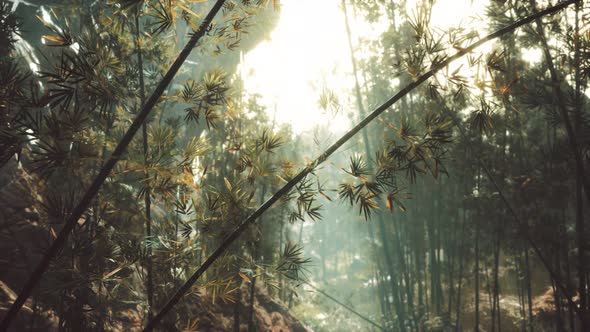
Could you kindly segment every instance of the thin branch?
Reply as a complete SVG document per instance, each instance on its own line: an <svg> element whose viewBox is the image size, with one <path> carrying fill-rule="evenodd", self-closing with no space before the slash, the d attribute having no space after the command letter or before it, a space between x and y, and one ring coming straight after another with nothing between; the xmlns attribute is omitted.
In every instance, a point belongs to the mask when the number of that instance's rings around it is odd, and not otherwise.
<svg viewBox="0 0 590 332"><path fill-rule="evenodd" d="M49 266L51 261L66 244L68 236L72 232L78 221L95 196L115 165L119 160L131 141L146 119L149 114L197 43L206 33L213 19L222 7L226 0L217 0L197 31L193 35L149 98L117 146L108 160L101 169L99 173L85 193L81 200L75 208L57 237L45 254L37 266L0 324L0 331L7 331L10 325L35 287L40 281L42 276Z"/></svg>
<svg viewBox="0 0 590 332"><path fill-rule="evenodd" d="M314 286L310 283L306 282L302 282L312 288L314 290L333 301L357 316L368 323L382 331L386 331L386 329L370 319L359 313L355 310L349 306L340 301L324 291Z"/></svg>
<svg viewBox="0 0 590 332"><path fill-rule="evenodd" d="M326 160L345 143L371 122L399 100L454 61L471 52L485 43L512 31L537 19L561 10L574 3L576 0L568 0L523 19L497 31L483 38L446 59L411 83L376 109L333 144L311 164L306 167L274 194L252 214L238 225L233 232L226 237L219 246L205 261L189 279L175 292L162 309L146 327L143 331L152 331L161 320L188 291L201 276L251 224L275 203L318 166Z"/></svg>

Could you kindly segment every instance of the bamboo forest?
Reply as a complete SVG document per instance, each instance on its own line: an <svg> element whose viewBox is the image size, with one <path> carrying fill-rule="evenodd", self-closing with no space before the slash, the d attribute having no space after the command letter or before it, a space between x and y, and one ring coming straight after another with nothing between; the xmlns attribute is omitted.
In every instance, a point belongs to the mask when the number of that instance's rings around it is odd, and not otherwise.
<svg viewBox="0 0 590 332"><path fill-rule="evenodd" d="M325 332L348 331L425 332L590 331L590 2L577 0L0 0L0 331L136 331Z"/></svg>

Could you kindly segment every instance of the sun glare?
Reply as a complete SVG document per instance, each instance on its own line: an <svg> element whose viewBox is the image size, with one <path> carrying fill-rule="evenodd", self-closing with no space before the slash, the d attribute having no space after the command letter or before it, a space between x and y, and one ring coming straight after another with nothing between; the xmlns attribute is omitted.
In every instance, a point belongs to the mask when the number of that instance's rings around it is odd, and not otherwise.
<svg viewBox="0 0 590 332"><path fill-rule="evenodd" d="M445 31L451 28L455 28L459 26L466 28L473 28L479 26L485 27L483 16L485 9L488 4L488 1L476 0L437 0L433 7L431 21L432 26ZM409 1L406 5L414 9L416 1Z"/></svg>
<svg viewBox="0 0 590 332"><path fill-rule="evenodd" d="M280 123L290 123L295 133L300 133L311 128L315 124L329 124L330 130L336 132L343 131L349 127L348 119L342 114L333 115L321 109L318 104L319 95L324 85L332 90L343 90L347 88L347 73L351 71L350 59L347 52L343 53L348 49L342 14L337 1L295 0L293 1L282 1L281 16L276 28L272 33L270 39L259 44L256 48L245 55L242 65L246 90L250 93L260 93L270 115ZM277 114L271 114L276 110Z"/></svg>
<svg viewBox="0 0 590 332"><path fill-rule="evenodd" d="M351 99L354 80L346 32L344 15L340 0L282 0L280 17L277 26L268 39L244 55L240 68L248 94L258 93L262 96L261 101L266 107L270 118L274 118L278 123L291 123L295 135L311 130L317 125L324 125L333 133L337 134L345 131L357 121L357 116L349 117L350 112L356 112L355 101ZM432 14L432 25L444 30L457 26L470 27L477 23L477 16L482 14L488 1L454 0L438 0ZM377 37L387 25L386 21L370 24L360 19L353 20L350 9L352 35L355 42L360 37ZM336 114L322 110L318 104L319 96L324 88L331 90L339 99L342 110ZM416 6L415 2L409 1L406 8L410 14ZM357 56L363 56L362 49Z"/></svg>

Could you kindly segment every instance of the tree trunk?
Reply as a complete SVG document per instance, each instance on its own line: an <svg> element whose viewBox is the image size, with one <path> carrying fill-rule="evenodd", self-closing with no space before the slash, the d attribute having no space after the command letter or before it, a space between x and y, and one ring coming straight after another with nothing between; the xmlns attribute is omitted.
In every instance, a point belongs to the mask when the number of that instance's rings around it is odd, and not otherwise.
<svg viewBox="0 0 590 332"><path fill-rule="evenodd" d="M480 322L479 309L480 293L479 295L480 287L479 264L479 242L480 232L479 221L476 221L475 226L475 236L474 245L475 255L474 262L475 260L474 276L475 280L474 284L475 300L475 312L474 331L479 332L479 326Z"/></svg>
<svg viewBox="0 0 590 332"><path fill-rule="evenodd" d="M456 305L455 332L460 332L461 307L462 301L461 294L462 286L464 271L464 249L466 237L466 226L467 222L466 217L466 210L463 206L461 238L460 244L458 247L458 252L460 253L459 262L459 269L458 284Z"/></svg>
<svg viewBox="0 0 590 332"><path fill-rule="evenodd" d="M151 190L149 186L149 174L147 170L149 161L149 150L147 128L147 120L142 125L142 139L144 158L144 167L146 168L144 180L146 187L144 199L145 207L145 219L146 243L146 287L148 307L148 321L153 318L153 300L154 296L153 283L153 274L151 245L149 243L151 240L151 226L152 222L151 215ZM135 16L135 25L136 29L135 40L135 45L137 54L139 71L139 79L140 97L141 105L145 105L145 87L143 67L143 59L142 50L139 41L140 30L139 23L139 7L142 6L137 4Z"/></svg>
<svg viewBox="0 0 590 332"><path fill-rule="evenodd" d="M499 332L501 331L501 319L500 304L499 291L500 293L499 284L499 262L501 239L501 231L499 227L496 231L496 238L494 248L493 286L493 296L492 315L491 319L492 325L491 331L494 332L497 323L497 328Z"/></svg>
<svg viewBox="0 0 590 332"><path fill-rule="evenodd" d="M525 245L524 251L525 261L525 279L527 298L528 303L529 329L530 332L534 332L534 319L533 312L532 293L532 289L531 284L532 284L530 271L529 256L528 249Z"/></svg>
<svg viewBox="0 0 590 332"><path fill-rule="evenodd" d="M585 238L585 226L583 206L584 206L583 195L583 170L578 167L576 174L576 230L578 250L578 290L580 306L580 326L583 331L590 329L590 324L585 317L589 314L587 310L588 303L586 277L586 269L585 254L587 250ZM583 100L581 97L581 66L580 62L579 13L581 9L581 2L576 2L575 25L574 41L575 47L574 61L575 69L575 99L574 103L575 109L575 130L577 134L580 130L580 125L582 122L582 107Z"/></svg>
<svg viewBox="0 0 590 332"><path fill-rule="evenodd" d="M397 283L398 281L398 276L393 265L393 260L391 256L391 250L389 246L389 240L386 235L387 234L384 221L382 215L378 213L378 222L381 239L383 243L383 251L385 258L386 264L386 268L389 275L393 298L394 304L396 311L398 324L400 331L405 331L405 311L401 302L399 288Z"/></svg>

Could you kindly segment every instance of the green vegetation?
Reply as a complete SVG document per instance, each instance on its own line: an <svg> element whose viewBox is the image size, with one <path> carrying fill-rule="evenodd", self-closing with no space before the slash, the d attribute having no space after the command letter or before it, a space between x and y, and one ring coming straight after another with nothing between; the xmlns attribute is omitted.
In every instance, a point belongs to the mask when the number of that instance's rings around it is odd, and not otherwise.
<svg viewBox="0 0 590 332"><path fill-rule="evenodd" d="M341 1L339 8L348 48L342 49L351 66L349 91L341 95L324 81L311 98L332 118L347 115L351 130L335 136L329 125L312 124L301 134L276 118L282 110L270 108L264 96L250 90L243 72L244 56L271 35L285 9L278 0L83 0L25 4L0 0L0 210L0 331L125 331L129 330L196 331L303 331L307 328L319 331L590 331L590 265L586 211L590 205L590 127L586 91L590 69L589 7L581 2L485 1L485 16L475 18L482 27L438 29L432 23L436 1ZM371 38L358 34L363 23L380 31Z"/></svg>

